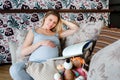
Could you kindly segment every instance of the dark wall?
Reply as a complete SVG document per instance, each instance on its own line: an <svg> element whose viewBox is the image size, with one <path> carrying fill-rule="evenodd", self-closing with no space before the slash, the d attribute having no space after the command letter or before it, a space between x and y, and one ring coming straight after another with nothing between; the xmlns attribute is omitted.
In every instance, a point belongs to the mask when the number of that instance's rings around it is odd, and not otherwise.
<svg viewBox="0 0 120 80"><path fill-rule="evenodd" d="M109 2L113 4L120 3L120 0L109 0Z"/></svg>
<svg viewBox="0 0 120 80"><path fill-rule="evenodd" d="M120 0L108 0L111 1L109 3L109 5L110 3L109 8L115 10L115 12L111 12L110 17L110 26L112 27L116 27L120 28Z"/></svg>

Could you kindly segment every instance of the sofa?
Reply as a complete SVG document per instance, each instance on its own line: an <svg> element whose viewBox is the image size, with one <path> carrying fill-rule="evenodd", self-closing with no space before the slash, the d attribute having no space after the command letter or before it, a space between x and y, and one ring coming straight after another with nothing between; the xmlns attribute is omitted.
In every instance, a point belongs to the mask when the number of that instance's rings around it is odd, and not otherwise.
<svg viewBox="0 0 120 80"><path fill-rule="evenodd" d="M96 42L96 44L94 48L93 53L94 54L91 59L88 73L87 80L120 80L120 29L116 28L112 28L104 27L101 31L101 32Z"/></svg>
<svg viewBox="0 0 120 80"><path fill-rule="evenodd" d="M74 54L79 53L80 55L84 55L84 58L88 58L86 57L89 53L90 51L90 56L93 50L93 43L88 49L88 44L87 47L85 48L83 48L87 45L83 45L83 43L86 43L88 41L95 41L97 40L99 35L100 35L101 30L104 26L104 22L102 21L98 21L96 22L87 22L80 24L80 27L78 31L72 35L67 37L63 40L62 39L61 45L63 50L61 51L62 53L60 54L67 53L73 54L72 55L73 58ZM57 65L59 64L63 64L64 61L66 57L68 58L72 56L70 55L71 56L62 56L62 58L60 57L56 59L57 58L53 59L50 59L45 62L41 63L37 63L31 62L26 63L26 70L30 76L31 75L34 79L35 80L53 80L53 75L57 72L59 71L56 68ZM20 61L24 60L28 60L29 56L24 58L19 57L21 49L22 44L28 31L15 29L15 33L17 41L18 42L16 42L9 40L9 46L12 60L12 64L13 64ZM75 45L75 48L74 46L71 48L72 45ZM77 49L76 47L77 44ZM83 54L88 54L86 55Z"/></svg>

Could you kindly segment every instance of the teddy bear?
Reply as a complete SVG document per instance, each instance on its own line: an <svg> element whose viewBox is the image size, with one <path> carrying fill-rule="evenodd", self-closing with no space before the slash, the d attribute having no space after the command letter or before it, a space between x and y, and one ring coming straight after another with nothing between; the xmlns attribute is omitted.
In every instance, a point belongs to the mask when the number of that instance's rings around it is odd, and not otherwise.
<svg viewBox="0 0 120 80"><path fill-rule="evenodd" d="M64 63L57 66L58 72L59 73L55 73L54 76L54 80L86 80L86 76L88 75L86 75L87 71L86 73L82 67L85 63L84 59L83 59L79 57L74 57L72 58L67 58Z"/></svg>
<svg viewBox="0 0 120 80"><path fill-rule="evenodd" d="M75 74L75 76L80 78L82 77L82 75L85 79L83 80L86 80L87 76L87 72L83 67L85 64L85 62L83 58L79 57L72 57L71 59L73 66L73 68L72 69ZM83 79L79 79L81 80ZM81 76L81 77L80 77L80 76Z"/></svg>

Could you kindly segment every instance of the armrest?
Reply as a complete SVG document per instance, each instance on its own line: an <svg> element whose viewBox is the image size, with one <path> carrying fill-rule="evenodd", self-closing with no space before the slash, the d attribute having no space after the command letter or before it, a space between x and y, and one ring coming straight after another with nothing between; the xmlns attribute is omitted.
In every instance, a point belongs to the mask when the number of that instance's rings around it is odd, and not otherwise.
<svg viewBox="0 0 120 80"><path fill-rule="evenodd" d="M16 62L17 58L16 59L16 54L17 46L15 42L11 41L8 42L8 43L11 55L12 63L13 64Z"/></svg>

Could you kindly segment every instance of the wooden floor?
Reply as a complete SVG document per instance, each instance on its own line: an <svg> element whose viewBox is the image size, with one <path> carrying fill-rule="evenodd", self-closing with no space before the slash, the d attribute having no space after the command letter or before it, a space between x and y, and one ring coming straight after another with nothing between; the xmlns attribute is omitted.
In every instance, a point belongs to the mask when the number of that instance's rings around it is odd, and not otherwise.
<svg viewBox="0 0 120 80"><path fill-rule="evenodd" d="M2 64L4 65L0 65L0 80L12 80L9 74L9 68L11 64Z"/></svg>

